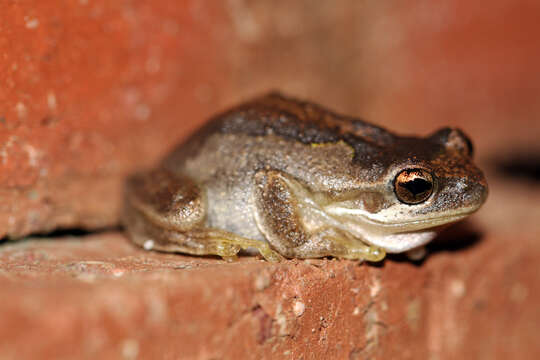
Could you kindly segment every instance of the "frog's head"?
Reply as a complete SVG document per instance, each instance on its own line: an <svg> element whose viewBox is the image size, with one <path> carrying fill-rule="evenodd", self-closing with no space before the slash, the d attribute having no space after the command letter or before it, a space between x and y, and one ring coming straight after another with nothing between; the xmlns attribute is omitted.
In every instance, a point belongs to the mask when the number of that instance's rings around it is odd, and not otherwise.
<svg viewBox="0 0 540 360"><path fill-rule="evenodd" d="M385 145L385 151L381 151L374 161L381 170L376 178L366 183L360 191L348 198L333 202L326 207L326 212L338 218L344 229L372 244L380 247L391 253L402 252L423 245L432 239L442 226L460 220L474 212L484 203L488 191L486 181L481 171L472 162L473 149L470 141L466 135L458 129L444 128L425 138L397 137L392 145Z"/></svg>

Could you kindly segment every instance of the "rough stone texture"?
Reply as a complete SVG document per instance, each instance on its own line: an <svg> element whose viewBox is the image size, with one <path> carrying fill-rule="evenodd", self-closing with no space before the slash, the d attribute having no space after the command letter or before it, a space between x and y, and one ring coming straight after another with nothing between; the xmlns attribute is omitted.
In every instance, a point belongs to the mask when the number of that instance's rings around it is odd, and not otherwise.
<svg viewBox="0 0 540 360"><path fill-rule="evenodd" d="M347 261L288 261L277 265L246 257L231 265L216 259L158 254L134 248L120 233L110 232L78 237L40 238L0 245L0 320L0 359L142 358L274 358L535 359L540 358L540 345L536 338L540 328L540 241L540 189L538 184L540 120L540 72L535 71L540 57L537 43L539 3L535 1L494 0L487 6L464 1L363 2L344 0L314 4L312 0L278 1L111 1L99 0L47 1L0 1L0 235L18 236L60 228L100 228L116 225L122 177L135 169L148 166L213 112L273 87L320 102L344 113L355 114L402 132L426 134L443 125L461 126L474 140L481 165L489 171L490 200L478 215L444 235L425 262L416 265L394 256L378 268ZM501 161L512 166L501 174Z"/></svg>

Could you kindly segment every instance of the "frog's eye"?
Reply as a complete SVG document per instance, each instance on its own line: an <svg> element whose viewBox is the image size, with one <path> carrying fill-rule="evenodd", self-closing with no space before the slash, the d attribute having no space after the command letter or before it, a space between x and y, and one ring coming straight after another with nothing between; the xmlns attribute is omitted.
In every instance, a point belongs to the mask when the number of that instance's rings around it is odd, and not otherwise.
<svg viewBox="0 0 540 360"><path fill-rule="evenodd" d="M425 201L429 198L433 191L434 186L433 181L433 176L427 171L423 169L407 169L400 172L396 177L394 181L394 191L398 199L405 204L418 204Z"/></svg>

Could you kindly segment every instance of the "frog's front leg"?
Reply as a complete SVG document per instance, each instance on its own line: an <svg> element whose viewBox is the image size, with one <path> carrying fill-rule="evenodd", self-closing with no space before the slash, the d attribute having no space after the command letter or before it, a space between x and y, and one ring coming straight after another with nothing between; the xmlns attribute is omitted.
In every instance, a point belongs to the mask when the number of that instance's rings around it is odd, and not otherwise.
<svg viewBox="0 0 540 360"><path fill-rule="evenodd" d="M125 192L125 205L122 220L128 234L133 241L146 249L151 249L169 252L179 252L198 255L218 255L228 260L235 258L240 249L255 248L269 261L278 261L283 258L271 249L268 244L260 241L244 238L237 235L223 230L206 227L207 204L204 191L193 180L186 176L176 174L164 169L156 169L146 173L136 174L127 180Z"/></svg>
<svg viewBox="0 0 540 360"><path fill-rule="evenodd" d="M295 180L279 171L273 170L261 170L255 174L255 185L256 220L260 229L274 249L286 257L311 258L329 256L351 259L362 259L372 261L381 261L385 255L384 250L366 244L347 233L334 227L317 228L310 230L303 217L310 216L302 213L300 204L312 201L301 197L309 196L306 192L305 187L301 185Z"/></svg>

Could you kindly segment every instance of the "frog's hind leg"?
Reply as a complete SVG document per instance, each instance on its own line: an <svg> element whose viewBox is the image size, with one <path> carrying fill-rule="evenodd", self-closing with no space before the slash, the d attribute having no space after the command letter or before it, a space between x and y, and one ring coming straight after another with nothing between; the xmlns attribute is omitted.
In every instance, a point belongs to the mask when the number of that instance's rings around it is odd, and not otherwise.
<svg viewBox="0 0 540 360"><path fill-rule="evenodd" d="M259 227L273 247L282 254L287 257L309 258L331 256L350 259L360 259L372 261L381 261L385 256L384 250L365 243L336 227L328 226L320 227L308 226L309 222L319 226L321 221L316 221L316 216L323 216L322 212L312 200L306 189L295 180L276 170L262 170L255 174L255 202L257 210L255 217Z"/></svg>
<svg viewBox="0 0 540 360"><path fill-rule="evenodd" d="M255 248L267 261L278 262L284 258L269 247L268 243L241 237L233 233L217 229L203 228L196 228L186 231L178 231L167 229L157 228L150 224L146 224L143 231L130 232L133 241L148 250L155 250L167 252L177 252L195 255L217 255L228 261L235 260L241 249L245 250Z"/></svg>
<svg viewBox="0 0 540 360"><path fill-rule="evenodd" d="M179 252L197 255L218 255L228 260L233 260L241 249L256 248L264 258L270 261L278 261L283 258L270 248L268 243L260 241L244 238L232 233L217 229L212 229L205 226L206 212L206 200L204 193L196 183L188 177L176 174L164 169L157 169L147 173L137 174L128 179L126 187L125 203L122 220L128 234L135 243L145 248L168 252Z"/></svg>

